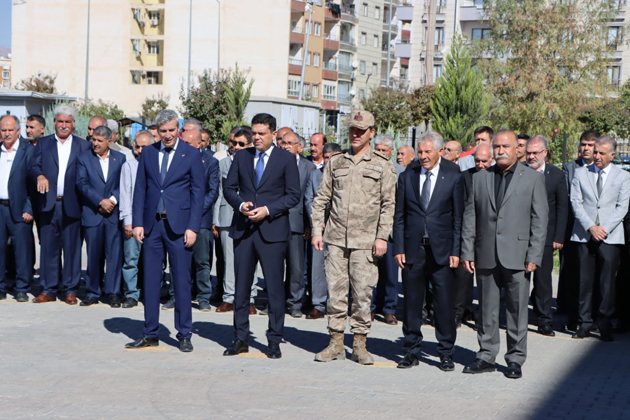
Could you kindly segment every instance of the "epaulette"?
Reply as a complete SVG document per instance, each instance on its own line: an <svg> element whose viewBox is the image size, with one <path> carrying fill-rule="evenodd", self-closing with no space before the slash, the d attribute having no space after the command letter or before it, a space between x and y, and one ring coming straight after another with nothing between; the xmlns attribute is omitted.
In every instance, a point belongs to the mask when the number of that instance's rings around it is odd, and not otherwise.
<svg viewBox="0 0 630 420"><path fill-rule="evenodd" d="M390 160L390 158L385 155L381 152L377 151L378 150L373 149L373 154L385 160Z"/></svg>

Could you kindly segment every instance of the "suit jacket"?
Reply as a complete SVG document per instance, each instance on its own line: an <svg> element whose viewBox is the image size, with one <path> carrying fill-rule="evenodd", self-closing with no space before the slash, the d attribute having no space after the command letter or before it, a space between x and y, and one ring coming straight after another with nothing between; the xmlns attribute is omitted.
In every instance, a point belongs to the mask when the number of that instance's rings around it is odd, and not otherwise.
<svg viewBox="0 0 630 420"><path fill-rule="evenodd" d="M34 215L32 203L29 197L29 191L32 191L32 184L28 178L28 166L35 152L35 147L30 143L20 141L14 160L12 164L8 182L9 206L12 220L16 223L23 222L23 213Z"/></svg>
<svg viewBox="0 0 630 420"><path fill-rule="evenodd" d="M575 217L572 206L570 205L570 201L571 185L573 180L574 174L576 169L584 166L584 162L580 157L574 161L568 162L563 166L563 170L565 174L567 185L567 189L569 200L569 210L568 217L567 226L565 230L565 244L571 241L571 238L575 221Z"/></svg>
<svg viewBox="0 0 630 420"><path fill-rule="evenodd" d="M211 149L211 146L208 146L205 150L204 148L205 152L207 152L208 153L210 157L214 157L215 152Z"/></svg>
<svg viewBox="0 0 630 420"><path fill-rule="evenodd" d="M462 247L461 260L466 261L474 261L477 269L491 269L500 264L506 269L524 271L526 261L541 266L548 223L548 208L544 176L522 164L516 163L516 167L510 183L505 192L503 203L498 212L495 200L495 174L499 169L496 165L473 175L472 191L465 208L462 232Z"/></svg>
<svg viewBox="0 0 630 420"><path fill-rule="evenodd" d="M59 172L59 160L56 136L53 134L39 139L32 159L29 166L29 175L33 183L37 183L37 177L43 175L47 178L49 185L49 191L44 194L37 193L37 199L39 211L43 212L47 212L52 210L55 204L57 195L57 180ZM67 216L73 218L77 219L81 217L81 208L78 198L78 190L76 182L76 160L77 156L84 152L92 149L91 143L83 139L73 135L72 138L72 145L64 180L64 195L62 208Z"/></svg>
<svg viewBox="0 0 630 420"><path fill-rule="evenodd" d="M553 246L553 242L564 243L566 229L568 221L569 202L566 184L566 177L564 172L558 168L550 164L546 164L544 173L548 202L549 212L549 216L546 241L546 246Z"/></svg>
<svg viewBox="0 0 630 420"><path fill-rule="evenodd" d="M599 225L605 228L608 235L603 242L609 244L625 244L624 237L623 221L628 211L628 202L630 198L630 174L613 164L609 164L610 171L607 175L601 196L597 195L596 179L594 165L585 166L575 169L571 190L571 203L575 216L576 222L574 223L571 241L584 243L590 240L591 236L587 229L595 225L596 219L599 215Z"/></svg>
<svg viewBox="0 0 630 420"><path fill-rule="evenodd" d="M161 142L155 143L145 148L140 156L133 201L133 208L132 213L133 227L144 227L145 235L150 233L156 221L157 208L160 196L163 198L169 224L174 233L178 235L183 235L187 229L199 232L203 210L205 190L203 167L201 155L198 150L178 139L173 155L165 180L161 180L159 157Z"/></svg>
<svg viewBox="0 0 630 420"><path fill-rule="evenodd" d="M472 191L472 180L473 176L477 171L475 167L474 167L463 171L462 172L463 177L464 181L464 202L467 202L468 198L470 195Z"/></svg>
<svg viewBox="0 0 630 420"><path fill-rule="evenodd" d="M304 233L305 226L311 226L304 209L304 199L306 191L307 183L311 173L316 170L316 165L304 158L300 157L299 162L298 169L300 181L300 196L298 204L289 210L289 216L291 231L294 233Z"/></svg>
<svg viewBox="0 0 630 420"><path fill-rule="evenodd" d="M229 156L219 161L220 181L218 196L213 212L213 224L217 227L230 227L233 219L234 211L225 198L223 194L223 190L232 162L232 158Z"/></svg>
<svg viewBox="0 0 630 420"><path fill-rule="evenodd" d="M214 205L218 198L220 186L219 167L219 161L214 158L211 154L204 150L201 153L204 170L205 188L206 186L203 207L203 213L201 223L201 229L211 229L213 221L213 213Z"/></svg>
<svg viewBox="0 0 630 420"><path fill-rule="evenodd" d="M416 166L403 172L399 177L396 195L396 207L393 232L394 240L394 255L405 254L406 263L413 264L419 259L419 252L425 228L428 235L436 262L441 265L449 265L449 256L460 256L460 251L462 219L464 210L464 187L463 178L458 168L453 168L445 159L441 159L438 174L428 207L425 210L420 201L420 179L422 166Z"/></svg>
<svg viewBox="0 0 630 420"><path fill-rule="evenodd" d="M304 204L307 214L310 220L312 213L312 207L313 201L320 183L322 179L324 167L319 169L311 172L308 179L305 193L304 198Z"/></svg>
<svg viewBox="0 0 630 420"><path fill-rule="evenodd" d="M104 199L108 199L113 196L118 204L120 201L120 177L122 166L126 162L126 158L123 153L110 150L108 159L109 163L107 180L104 179L103 173L100 162L100 157L92 151L88 151L84 152L77 157L77 177L76 182L80 195L80 202L82 206L82 211L81 220L82 226L90 227L99 226L104 219L111 223L117 223L119 220L119 205L117 204L112 212L108 214L99 212L99 208L100 202Z"/></svg>
<svg viewBox="0 0 630 420"><path fill-rule="evenodd" d="M239 211L240 205L245 202L256 203L257 207L267 206L269 214L265 219L257 223L263 238L268 242L282 242L290 240L291 232L288 215L290 209L300 202L300 189L299 174L294 155L275 146L269 157L260 183L256 187L256 177L254 167L255 148L243 149L234 154L234 158L224 186L223 192L227 201L234 209L233 223L229 235L234 239L240 239L248 228L252 227L253 222Z"/></svg>

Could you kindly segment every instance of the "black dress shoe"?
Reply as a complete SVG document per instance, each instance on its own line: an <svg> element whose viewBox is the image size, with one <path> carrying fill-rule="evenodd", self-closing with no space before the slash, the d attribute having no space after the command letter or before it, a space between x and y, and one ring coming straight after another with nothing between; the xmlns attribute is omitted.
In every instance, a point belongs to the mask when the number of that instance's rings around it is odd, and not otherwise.
<svg viewBox="0 0 630 420"><path fill-rule="evenodd" d="M133 298L129 297L130 298L126 298L126 299L122 304L122 308L129 308L134 307L138 305L138 301Z"/></svg>
<svg viewBox="0 0 630 420"><path fill-rule="evenodd" d="M29 299L27 293L23 292L18 292L15 297L15 300L18 302L28 302Z"/></svg>
<svg viewBox="0 0 630 420"><path fill-rule="evenodd" d="M440 358L440 364L439 368L443 371L454 371L455 367L452 357L449 355L441 355Z"/></svg>
<svg viewBox="0 0 630 420"><path fill-rule="evenodd" d="M142 336L137 340L133 342L129 343L125 345L125 348L130 349L138 349L147 347L151 347L158 346L159 344L159 340L157 339L152 339Z"/></svg>
<svg viewBox="0 0 630 420"><path fill-rule="evenodd" d="M189 338L183 338L179 340L179 348L181 352L191 352L193 351L193 347Z"/></svg>
<svg viewBox="0 0 630 420"><path fill-rule="evenodd" d="M590 328L585 328L581 326L579 327L578 327L574 334L573 333L572 338L578 339L582 339L590 336L589 329Z"/></svg>
<svg viewBox="0 0 630 420"><path fill-rule="evenodd" d="M115 308L120 308L121 306L121 300L119 296L115 294L113 294L109 296L109 303L110 307Z"/></svg>
<svg viewBox="0 0 630 420"><path fill-rule="evenodd" d="M417 356L412 353L407 353L403 358L403 359L398 362L397 368L404 369L408 369L418 365L419 364L419 360Z"/></svg>
<svg viewBox="0 0 630 420"><path fill-rule="evenodd" d="M88 297L81 301L80 306L90 306L98 303L98 300L93 298Z"/></svg>
<svg viewBox="0 0 630 420"><path fill-rule="evenodd" d="M522 377L522 372L521 367L518 363L514 362L509 362L506 370L504 374L506 378L517 379Z"/></svg>
<svg viewBox="0 0 630 420"><path fill-rule="evenodd" d="M555 336L555 332L550 324L544 324L546 325L539 326L537 332L542 335L546 336L553 337Z"/></svg>
<svg viewBox="0 0 630 420"><path fill-rule="evenodd" d="M463 373L470 374L477 374L481 373L494 372L496 369L495 364L489 363L480 359L476 359L472 364L467 366L463 369Z"/></svg>
<svg viewBox="0 0 630 420"><path fill-rule="evenodd" d="M268 346L267 357L271 359L278 359L282 357L282 352L281 354L280 346L278 342L268 341Z"/></svg>
<svg viewBox="0 0 630 420"><path fill-rule="evenodd" d="M231 345L231 346L226 349L223 354L225 356L231 356L236 355L242 353L247 353L249 348L247 343L239 339L235 339Z"/></svg>

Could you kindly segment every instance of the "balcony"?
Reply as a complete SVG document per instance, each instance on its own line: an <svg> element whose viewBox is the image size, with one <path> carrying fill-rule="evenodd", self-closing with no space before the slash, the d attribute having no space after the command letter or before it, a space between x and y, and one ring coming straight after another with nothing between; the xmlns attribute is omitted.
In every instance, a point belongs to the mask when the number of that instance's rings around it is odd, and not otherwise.
<svg viewBox="0 0 630 420"><path fill-rule="evenodd" d="M343 103L351 103L352 101L352 96L347 93L339 93L337 98L338 102Z"/></svg>
<svg viewBox="0 0 630 420"><path fill-rule="evenodd" d="M413 21L413 17L414 7L411 5L405 5L403 6L399 6L396 11L396 19L397 19L403 22L409 22Z"/></svg>
<svg viewBox="0 0 630 420"><path fill-rule="evenodd" d="M292 57L290 55L289 60L289 74L294 75L301 75L303 60L302 58Z"/></svg>
<svg viewBox="0 0 630 420"><path fill-rule="evenodd" d="M341 9L340 8L333 10L335 7L340 5L333 3L328 3L326 9L325 7L324 15L325 21L339 21Z"/></svg>
<svg viewBox="0 0 630 420"><path fill-rule="evenodd" d="M342 33L340 40L340 49L355 52L357 51L356 42L353 36L349 35L343 35Z"/></svg>
<svg viewBox="0 0 630 420"><path fill-rule="evenodd" d="M396 60L395 49L388 46L387 44L383 44L382 47L382 60L387 60L389 54L390 59Z"/></svg>
<svg viewBox="0 0 630 420"><path fill-rule="evenodd" d="M304 12L306 8L306 4L304 1L296 0L291 0L291 10L295 11Z"/></svg>
<svg viewBox="0 0 630 420"><path fill-rule="evenodd" d="M344 21L350 22L354 24L358 24L358 18L357 13L354 7L350 7L346 5L341 5L341 20Z"/></svg>
<svg viewBox="0 0 630 420"><path fill-rule="evenodd" d="M331 34L326 34L324 35L323 48L325 49L332 50L336 51L339 50L339 39L337 35Z"/></svg>
<svg viewBox="0 0 630 420"><path fill-rule="evenodd" d="M298 98L299 96L299 89L293 90L289 88L287 94L288 97L293 97Z"/></svg>
<svg viewBox="0 0 630 420"><path fill-rule="evenodd" d="M480 22L484 21L483 14L483 9L482 9L469 1L465 3L460 6L459 15L459 22Z"/></svg>
<svg viewBox="0 0 630 420"><path fill-rule="evenodd" d="M410 41L412 40L403 38L399 42L395 44L395 57L400 58L405 58L409 59L411 56L411 49L412 45Z"/></svg>
<svg viewBox="0 0 630 420"><path fill-rule="evenodd" d="M334 99L322 99L320 103L322 108L328 110L336 110L337 108L336 98ZM331 97L335 97L333 96L328 96Z"/></svg>
<svg viewBox="0 0 630 420"><path fill-rule="evenodd" d="M327 94L323 94L322 99L328 101L336 101L337 98L336 97L333 93L333 95Z"/></svg>
<svg viewBox="0 0 630 420"><path fill-rule="evenodd" d="M338 78L341 79L348 80L352 80L354 71L354 68L349 65L340 64L338 72Z"/></svg>
<svg viewBox="0 0 630 420"><path fill-rule="evenodd" d="M326 80L335 80L335 82L338 78L338 75L337 68L338 70L337 61L333 60L329 60L331 61L325 62L323 63L322 78Z"/></svg>
<svg viewBox="0 0 630 420"><path fill-rule="evenodd" d="M290 38L290 42L292 43L303 44L305 39L304 31L302 27L298 26L296 26L291 28Z"/></svg>

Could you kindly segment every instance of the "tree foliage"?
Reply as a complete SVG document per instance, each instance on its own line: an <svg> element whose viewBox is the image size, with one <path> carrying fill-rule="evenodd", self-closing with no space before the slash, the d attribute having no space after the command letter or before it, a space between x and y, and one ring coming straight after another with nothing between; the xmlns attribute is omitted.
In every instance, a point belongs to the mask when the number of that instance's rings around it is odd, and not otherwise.
<svg viewBox="0 0 630 420"><path fill-rule="evenodd" d="M435 92L435 88L432 84L427 86L421 86L414 89L410 92L407 101L409 105L411 114L412 125L417 126L424 123L427 127L433 116L431 109L431 105Z"/></svg>
<svg viewBox="0 0 630 420"><path fill-rule="evenodd" d="M409 95L406 86L402 85L396 85L387 92L385 87L373 88L370 95L361 100L361 104L365 110L371 112L375 118L376 127L377 132L384 132L388 129L396 133L400 133L407 130L408 127L412 125L412 117L408 101Z"/></svg>
<svg viewBox="0 0 630 420"><path fill-rule="evenodd" d="M55 83L58 74L50 74L39 71L34 74L18 82L15 86L16 90L30 91L47 94L58 94Z"/></svg>
<svg viewBox="0 0 630 420"><path fill-rule="evenodd" d="M494 99L489 118L495 129L509 128L521 133L550 135L556 129L574 138L582 128L579 118L590 98L607 95L606 66L610 59L606 43L607 35L607 24L613 15L608 2L585 0L566 1L514 0L485 0L483 13L491 28L489 37L473 42L473 56L478 58L477 64L486 78L486 87ZM549 144L553 156L560 156L560 136L555 136Z"/></svg>
<svg viewBox="0 0 630 420"><path fill-rule="evenodd" d="M229 120L223 125L221 134L223 138L228 138L230 131L237 126L248 125L244 118L245 114L245 110L250 98L254 79L250 79L248 84L247 75L240 71L237 63L234 70L230 75L228 80L230 88L225 91L225 96Z"/></svg>
<svg viewBox="0 0 630 420"><path fill-rule="evenodd" d="M140 115L141 117L145 118L147 125L152 125L156 118L158 113L163 110L168 108L168 105L170 101L170 95L165 95L161 92L156 95L151 96L146 98L142 105L142 111Z"/></svg>
<svg viewBox="0 0 630 420"><path fill-rule="evenodd" d="M450 52L445 61L443 74L438 81L430 108L433 116L433 130L441 134L445 139L458 141L464 145L472 142L474 129L480 125L488 112L488 108L483 83L483 76L472 68L472 58L464 40L460 35L456 35L453 39Z"/></svg>
<svg viewBox="0 0 630 420"><path fill-rule="evenodd" d="M73 107L77 113L90 118L93 116L98 115L102 116L107 119L119 120L124 117L124 111L118 107L115 103L107 101L101 99L95 100L89 98L87 101L83 100L78 100L72 104Z"/></svg>

